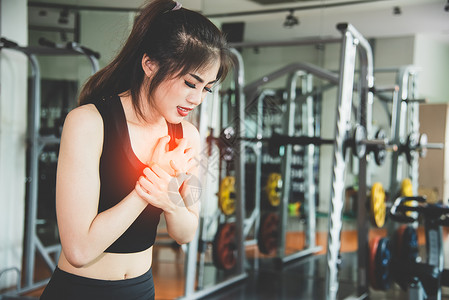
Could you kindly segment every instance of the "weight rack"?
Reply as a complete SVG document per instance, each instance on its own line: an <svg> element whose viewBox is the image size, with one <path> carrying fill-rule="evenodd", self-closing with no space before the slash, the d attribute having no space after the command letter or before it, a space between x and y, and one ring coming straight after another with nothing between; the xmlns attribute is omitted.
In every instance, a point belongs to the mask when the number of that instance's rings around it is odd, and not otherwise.
<svg viewBox="0 0 449 300"><path fill-rule="evenodd" d="M245 192L244 188L245 172L245 156L244 145L238 142L236 150L235 164L236 182L236 211L235 215L236 231L236 245L237 243L236 256L237 260L233 276L226 279L221 282L200 290L195 290L195 279L197 271L197 267L196 262L198 250L198 237L188 245L187 257L185 269L186 279L185 284L184 295L177 299L199 299L243 280L249 277L244 267L245 260L244 237L244 225L245 217L244 213L245 205ZM236 91L235 94L237 106L238 107L235 119L236 130L237 134L244 136L245 132L245 126L244 122L245 112L245 95L243 91L244 81L243 59L237 50L231 49L233 56L234 64L234 82ZM206 230L207 223L203 219L200 226L201 233ZM203 199L202 204L209 199ZM207 123L202 121L202 124Z"/></svg>
<svg viewBox="0 0 449 300"><path fill-rule="evenodd" d="M285 255L286 233L288 216L287 212L290 195L291 179L291 173L292 150L293 146L290 144L285 146L285 150L284 155L281 160L281 176L283 180L280 207L280 230L279 234L280 238L277 256L277 260L280 265L291 262L305 256L319 252L322 249L316 245L315 233L316 233L315 205L314 172L313 168L314 154L314 144L306 145L304 162L306 167L305 176L306 195L305 200L308 215L305 235L306 237L306 247L296 253ZM314 137L313 116L313 97L311 96L313 83L312 76L323 79L335 84L338 83L338 76L332 72L310 64L302 63L294 63L273 72L249 84L245 88L245 93L249 99L253 98L259 91L260 87L277 79L288 74L287 83L287 110L284 117L283 132L289 136L295 136L295 115L296 85L299 78L302 82L303 93L307 95L303 111L306 116L303 119L307 134Z"/></svg>

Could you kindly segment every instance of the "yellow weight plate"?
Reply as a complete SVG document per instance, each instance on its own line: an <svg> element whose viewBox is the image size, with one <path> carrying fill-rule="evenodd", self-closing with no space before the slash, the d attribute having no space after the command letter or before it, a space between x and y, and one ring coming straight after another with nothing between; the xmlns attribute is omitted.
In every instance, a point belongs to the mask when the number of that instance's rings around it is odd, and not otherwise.
<svg viewBox="0 0 449 300"><path fill-rule="evenodd" d="M222 179L219 190L219 206L222 212L226 215L232 215L235 211L235 177L231 176L228 176Z"/></svg>
<svg viewBox="0 0 449 300"><path fill-rule="evenodd" d="M371 220L374 226L380 228L384 226L386 214L385 192L381 183L377 182L378 183L374 183L371 189L370 206L370 210Z"/></svg>
<svg viewBox="0 0 449 300"><path fill-rule="evenodd" d="M409 178L405 178L401 183L401 196L406 197L412 197L413 195L413 186L411 181ZM409 200L411 201L406 201L405 200L404 205L411 207L418 206L418 202L413 200ZM410 212L406 212L406 215L409 216L417 217L417 212L412 212L408 211Z"/></svg>
<svg viewBox="0 0 449 300"><path fill-rule="evenodd" d="M402 181L401 186L401 196L404 197L409 197L413 196L413 188L411 180L408 178L406 178Z"/></svg>
<svg viewBox="0 0 449 300"><path fill-rule="evenodd" d="M271 173L268 178L267 181L265 189L266 191L268 200L270 204L274 207L275 207L279 206L280 202L282 185L282 181L281 174L277 173Z"/></svg>

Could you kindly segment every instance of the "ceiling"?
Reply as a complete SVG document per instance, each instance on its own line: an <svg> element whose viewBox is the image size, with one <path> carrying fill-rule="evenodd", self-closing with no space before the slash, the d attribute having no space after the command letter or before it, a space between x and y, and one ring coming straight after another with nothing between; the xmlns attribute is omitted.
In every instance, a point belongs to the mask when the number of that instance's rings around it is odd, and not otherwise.
<svg viewBox="0 0 449 300"><path fill-rule="evenodd" d="M351 23L366 37L375 37L398 36L421 34L432 35L449 43L449 12L444 10L449 0L297 0L179 0L184 7L199 11L208 16L220 22L245 22L245 40L254 41L288 40L307 37L328 36L338 36L335 25L342 22ZM29 0L29 3L47 3L80 6L84 9L95 8L135 10L142 4L144 0ZM285 29L282 25L288 13L294 7L294 15L299 19L300 25ZM401 14L393 14L394 7L400 7ZM260 4L268 2L278 4Z"/></svg>

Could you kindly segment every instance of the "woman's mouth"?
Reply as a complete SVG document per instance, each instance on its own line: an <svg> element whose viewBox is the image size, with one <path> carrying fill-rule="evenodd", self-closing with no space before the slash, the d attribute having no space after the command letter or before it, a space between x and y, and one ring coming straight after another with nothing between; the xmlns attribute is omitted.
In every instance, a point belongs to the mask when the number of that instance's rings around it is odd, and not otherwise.
<svg viewBox="0 0 449 300"><path fill-rule="evenodd" d="M188 114L192 109L192 108L183 107L179 106L177 106L177 110L179 115L183 117L187 116Z"/></svg>

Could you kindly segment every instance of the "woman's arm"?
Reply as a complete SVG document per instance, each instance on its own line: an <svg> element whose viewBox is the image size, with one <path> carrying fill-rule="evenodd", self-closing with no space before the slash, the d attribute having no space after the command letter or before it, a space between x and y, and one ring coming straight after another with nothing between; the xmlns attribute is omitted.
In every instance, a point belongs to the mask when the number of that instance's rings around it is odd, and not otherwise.
<svg viewBox="0 0 449 300"><path fill-rule="evenodd" d="M62 248L69 263L76 267L83 267L94 260L118 238L122 235L144 209L147 204L134 190L115 206L99 214L98 208L100 184L99 173L99 162L102 150L103 140L103 122L101 116L93 105L85 105L71 111L66 118L62 134L57 170L56 199L57 218Z"/></svg>
<svg viewBox="0 0 449 300"><path fill-rule="evenodd" d="M194 186L199 184L198 175L198 166L201 142L198 130L189 122L183 121L184 138L188 140L188 147L190 147L193 152L192 164L184 164L185 166L194 166L188 170L179 170L182 172L188 172L192 177L183 183L180 195L184 201L180 201L175 210L163 212L166 221L168 234L178 243L183 244L192 241L195 235L198 226L199 212L199 199L191 196L196 194L191 192L191 188L201 188L201 186L198 187ZM180 167L184 162L175 162ZM192 185L188 185L190 181Z"/></svg>
<svg viewBox="0 0 449 300"><path fill-rule="evenodd" d="M198 201L192 201L188 180L184 181L186 176L182 177L187 171L193 176L197 176L197 159L200 142L199 134L195 127L189 123L183 122L184 138L179 141L177 147L171 151L167 151L163 146L170 140L166 137L161 138L152 156L152 161L149 163L150 167L144 170L144 176L140 177L136 185L136 190L141 197L149 203L163 210L166 221L168 234L178 243L181 244L190 242L194 238L198 223L198 214L199 208ZM174 177L178 173L180 177ZM180 185L182 188L180 194Z"/></svg>

